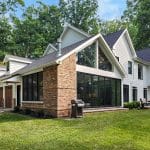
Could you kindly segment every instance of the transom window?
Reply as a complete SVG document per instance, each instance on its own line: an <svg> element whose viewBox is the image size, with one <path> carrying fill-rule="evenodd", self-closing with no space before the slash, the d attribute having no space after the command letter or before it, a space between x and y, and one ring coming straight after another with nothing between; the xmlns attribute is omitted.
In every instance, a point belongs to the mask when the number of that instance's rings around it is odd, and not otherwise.
<svg viewBox="0 0 150 150"><path fill-rule="evenodd" d="M41 101L43 97L43 72L40 72L36 73L29 75L23 77L23 101Z"/></svg>
<svg viewBox="0 0 150 150"><path fill-rule="evenodd" d="M143 80L143 66L139 64L138 65L138 79Z"/></svg>

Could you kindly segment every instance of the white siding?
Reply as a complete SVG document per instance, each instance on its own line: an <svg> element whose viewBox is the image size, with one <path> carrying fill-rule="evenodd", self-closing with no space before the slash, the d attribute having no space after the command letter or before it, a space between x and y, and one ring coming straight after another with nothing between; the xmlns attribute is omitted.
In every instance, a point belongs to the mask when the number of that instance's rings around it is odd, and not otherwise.
<svg viewBox="0 0 150 150"><path fill-rule="evenodd" d="M10 61L9 68L9 73L11 74L16 71L26 66L28 64L14 61Z"/></svg>
<svg viewBox="0 0 150 150"><path fill-rule="evenodd" d="M126 76L123 80L123 84L129 85L129 100L132 101L132 89L133 87L137 87L138 91L138 96L137 94L138 101L141 98L143 98L143 89L148 87L148 85L150 82L148 79L148 75L150 72L150 71L147 66L141 64L143 67L143 80L139 80L138 77L138 63L134 61L134 57L131 52L130 45L129 47L128 41L125 35L124 33L124 35L120 37L120 38L113 49L115 56L119 57L119 61L124 68L126 72ZM132 75L128 74L128 61L131 61L132 63ZM149 95L150 97L150 94L148 94ZM148 98L150 98L149 96Z"/></svg>
<svg viewBox="0 0 150 150"><path fill-rule="evenodd" d="M64 36L63 36L61 40L62 40L62 48L66 47L67 46L72 45L72 44L82 40L86 38L87 38L87 37L69 28L66 32Z"/></svg>

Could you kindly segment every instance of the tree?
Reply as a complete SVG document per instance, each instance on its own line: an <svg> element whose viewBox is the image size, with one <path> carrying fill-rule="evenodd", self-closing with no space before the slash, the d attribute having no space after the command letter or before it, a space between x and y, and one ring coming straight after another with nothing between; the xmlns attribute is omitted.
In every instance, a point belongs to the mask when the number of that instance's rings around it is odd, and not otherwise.
<svg viewBox="0 0 150 150"><path fill-rule="evenodd" d="M8 53L8 49L7 49L9 46L12 34L11 29L12 31L12 28L10 24L9 23L7 18L4 17L0 19L0 59L4 59L3 58L6 53Z"/></svg>
<svg viewBox="0 0 150 150"><path fill-rule="evenodd" d="M64 1L66 0L60 0L60 1L59 5L63 20L64 24L66 22L72 25L85 31L89 33L95 33L95 34L99 32L99 24L100 20L98 18L97 14L98 4L97 0L70 0Z"/></svg>
<svg viewBox="0 0 150 150"><path fill-rule="evenodd" d="M145 48L146 47L150 47L150 1L148 0L139 0L138 3L138 7L136 21L138 29L137 34L137 36L136 45L135 45L137 49Z"/></svg>
<svg viewBox="0 0 150 150"><path fill-rule="evenodd" d="M120 20L112 20L108 21L102 22L100 28L101 26L100 31L101 33L105 35L111 33L115 32L119 30L124 29L126 28L126 24L124 23Z"/></svg>
<svg viewBox="0 0 150 150"><path fill-rule="evenodd" d="M40 2L38 6L37 7L31 6L27 8L22 17L24 18L21 21L19 18L13 17L14 27L14 37L16 45L16 49L14 54L25 57L31 57L33 58L41 56L49 43L53 43L57 39L61 32L62 28L60 20L61 20L60 16L61 16L58 8L56 7L58 6L49 6L44 4Z"/></svg>
<svg viewBox="0 0 150 150"><path fill-rule="evenodd" d="M133 43L136 49L140 49L146 47L150 47L150 15L149 17L150 9L150 1L148 0L127 0L127 8L124 12L124 13L122 17L122 21L126 23L128 27L128 29L132 39L133 39Z"/></svg>
<svg viewBox="0 0 150 150"><path fill-rule="evenodd" d="M19 6L19 5L24 6L24 0L1 0L0 3L0 15L3 15L9 12L10 11L15 11L13 10Z"/></svg>

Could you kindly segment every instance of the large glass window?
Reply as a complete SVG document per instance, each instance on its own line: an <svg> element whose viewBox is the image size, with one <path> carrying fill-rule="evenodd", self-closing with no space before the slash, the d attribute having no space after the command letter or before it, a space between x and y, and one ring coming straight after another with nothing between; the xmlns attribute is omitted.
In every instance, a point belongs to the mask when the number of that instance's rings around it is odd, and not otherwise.
<svg viewBox="0 0 150 150"><path fill-rule="evenodd" d="M147 99L147 88L144 88L143 91L143 96L146 101Z"/></svg>
<svg viewBox="0 0 150 150"><path fill-rule="evenodd" d="M23 77L23 101L38 101L42 100L43 96L43 72L39 72L37 73L36 73L29 75Z"/></svg>
<svg viewBox="0 0 150 150"><path fill-rule="evenodd" d="M132 91L133 97L133 101L137 101L137 87L133 87Z"/></svg>
<svg viewBox="0 0 150 150"><path fill-rule="evenodd" d="M83 100L85 102L86 106L91 106L89 107L96 106L120 106L121 104L121 80L120 80L94 75L83 73L78 72L77 75L77 90L78 98Z"/></svg>
<svg viewBox="0 0 150 150"><path fill-rule="evenodd" d="M123 96L124 102L129 102L129 85L123 85Z"/></svg>
<svg viewBox="0 0 150 150"><path fill-rule="evenodd" d="M100 48L99 49L99 53L98 57L99 61L98 59L99 65L99 69L107 71L112 71L112 66L110 62L109 61Z"/></svg>
<svg viewBox="0 0 150 150"><path fill-rule="evenodd" d="M77 63L80 65L88 66L89 67L96 67L96 44L95 43L93 44L88 47L84 49L80 52L77 54L78 58Z"/></svg>
<svg viewBox="0 0 150 150"><path fill-rule="evenodd" d="M128 61L128 74L132 74L132 62L130 61Z"/></svg>
<svg viewBox="0 0 150 150"><path fill-rule="evenodd" d="M138 65L138 79L142 80L143 78L143 66L139 64Z"/></svg>

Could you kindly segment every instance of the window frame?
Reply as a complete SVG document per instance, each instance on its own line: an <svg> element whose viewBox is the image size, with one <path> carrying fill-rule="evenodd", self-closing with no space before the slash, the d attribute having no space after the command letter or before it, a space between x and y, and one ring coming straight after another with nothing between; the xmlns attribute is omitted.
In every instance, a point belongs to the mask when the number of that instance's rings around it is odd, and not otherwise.
<svg viewBox="0 0 150 150"><path fill-rule="evenodd" d="M38 72L36 73L31 74L24 76L23 77L23 101L34 101L32 102L38 101L42 101L43 99L43 72ZM42 83L40 86L39 82L40 78L38 77L41 76Z"/></svg>
<svg viewBox="0 0 150 150"><path fill-rule="evenodd" d="M133 64L132 61L128 61L128 74L132 75L133 68Z"/></svg>
<svg viewBox="0 0 150 150"><path fill-rule="evenodd" d="M138 78L139 80L143 80L143 65L139 64L138 65Z"/></svg>

